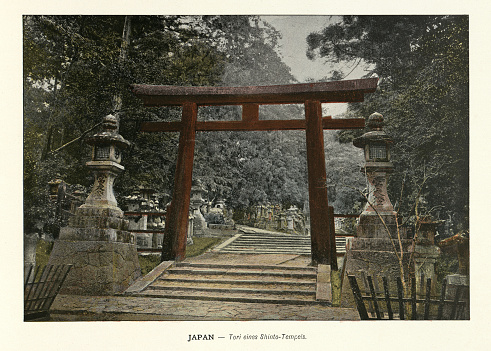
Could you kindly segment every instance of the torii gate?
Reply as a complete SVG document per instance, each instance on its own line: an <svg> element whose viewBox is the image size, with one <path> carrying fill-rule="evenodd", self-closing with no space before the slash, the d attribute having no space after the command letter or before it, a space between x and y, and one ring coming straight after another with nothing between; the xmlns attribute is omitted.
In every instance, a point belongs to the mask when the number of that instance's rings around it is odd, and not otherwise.
<svg viewBox="0 0 491 351"><path fill-rule="evenodd" d="M367 79L288 85L233 87L193 87L142 85L131 85L132 92L143 101L145 106L182 106L182 118L180 122L143 122L140 131L149 132L180 132L178 155L171 206L168 211L161 260L183 260L185 256L192 175L196 131L260 131L283 130L305 130L307 155L311 233L312 264L330 264L337 267L334 243L335 234L331 225L333 210L328 207L323 129L363 129L366 121L362 118L350 119L333 119L329 117L322 117L321 103L362 102L365 94L375 92L378 78ZM305 120L259 120L259 105L278 104L301 104L305 105ZM219 105L242 105L242 121L197 121L198 106L216 106Z"/></svg>

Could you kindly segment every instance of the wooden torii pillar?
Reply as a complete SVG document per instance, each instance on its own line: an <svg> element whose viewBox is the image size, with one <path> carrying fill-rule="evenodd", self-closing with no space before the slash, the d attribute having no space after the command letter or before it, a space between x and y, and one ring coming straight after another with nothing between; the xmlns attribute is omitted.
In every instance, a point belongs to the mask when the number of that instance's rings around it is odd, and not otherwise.
<svg viewBox="0 0 491 351"><path fill-rule="evenodd" d="M178 155L171 206L168 211L161 260L173 260L180 261L185 258L188 218L196 131L260 131L283 130L306 130L306 138L311 226L312 264L329 264L337 268L334 240L335 234L331 226L333 213L328 204L323 129L357 129L364 128L365 122L364 118L348 119L333 119L329 117L322 117L321 103L362 102L365 94L375 92L378 79L367 79L288 85L235 87L192 87L141 85L131 85L132 92L143 101L145 106L182 106L182 119L178 122L143 122L140 131L149 132L180 132ZM305 120L259 120L259 106L268 104L305 104ZM197 121L198 106L216 106L219 105L242 105L242 121Z"/></svg>

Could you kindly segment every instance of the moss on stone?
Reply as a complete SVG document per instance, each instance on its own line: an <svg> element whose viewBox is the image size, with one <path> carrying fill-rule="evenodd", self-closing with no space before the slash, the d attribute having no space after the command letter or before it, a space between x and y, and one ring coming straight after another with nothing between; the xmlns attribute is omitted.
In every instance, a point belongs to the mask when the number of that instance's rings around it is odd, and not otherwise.
<svg viewBox="0 0 491 351"><path fill-rule="evenodd" d="M332 270L331 273L331 279L332 299L332 305L335 307L339 307L341 302L341 274L339 270Z"/></svg>
<svg viewBox="0 0 491 351"><path fill-rule="evenodd" d="M147 274L152 270L159 264L160 264L160 254L153 254L151 255L144 255L146 256L140 255L138 257L139 261L142 275L146 275Z"/></svg>
<svg viewBox="0 0 491 351"><path fill-rule="evenodd" d="M43 266L45 266L48 262L53 246L53 242L45 241L47 240L40 239L37 244L36 249L36 265Z"/></svg>

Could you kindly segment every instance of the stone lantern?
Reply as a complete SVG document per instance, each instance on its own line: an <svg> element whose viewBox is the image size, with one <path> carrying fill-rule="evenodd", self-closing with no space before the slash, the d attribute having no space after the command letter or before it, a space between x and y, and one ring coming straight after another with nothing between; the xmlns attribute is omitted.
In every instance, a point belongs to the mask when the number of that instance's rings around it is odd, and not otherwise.
<svg viewBox="0 0 491 351"><path fill-rule="evenodd" d="M124 212L118 207L113 190L113 184L116 177L124 168L121 164L121 151L130 144L118 132L118 122L115 116L109 115L103 118L103 131L87 139L87 143L92 146L92 156L90 161L86 163L87 167L94 172L95 179L93 187L84 204L77 208L74 215L69 220L68 226L61 228L59 238L55 243L48 264L70 264L74 265L65 281L60 293L66 294L89 295L113 295L123 291L141 275L134 235L128 231L129 227L128 220L124 220Z"/></svg>
<svg viewBox="0 0 491 351"><path fill-rule="evenodd" d="M129 146L129 142L124 139L118 132L118 122L115 116L109 115L103 119L103 131L94 135L86 140L87 144L92 145L92 160L86 163L87 167L94 172L95 180L92 191L88 197L83 207L105 207L121 211L118 207L113 190L113 183L118 174L124 170L124 167L120 164L122 156L121 151Z"/></svg>
<svg viewBox="0 0 491 351"><path fill-rule="evenodd" d="M390 146L394 140L383 131L384 119L380 113L374 113L369 117L368 124L369 131L353 141L353 145L364 150L365 164L361 170L366 176L369 184L368 203L360 218L360 224L362 224L364 218L374 225L364 226L360 225L357 234L360 237L372 237L387 238L387 231L381 222L379 216L384 220L390 230L392 238L396 236L396 214L387 193L387 189L388 175L393 172L393 166L390 160Z"/></svg>
<svg viewBox="0 0 491 351"><path fill-rule="evenodd" d="M220 209L225 210L225 201L223 199L219 198L216 202L215 204L215 208L216 208Z"/></svg>
<svg viewBox="0 0 491 351"><path fill-rule="evenodd" d="M393 142L392 138L383 131L384 119L382 115L378 113L374 113L369 117L368 124L369 131L360 137L355 139L353 142L354 146L364 149L364 153L366 165L364 166L367 168L382 168L388 171L392 171L393 166L390 162L390 146Z"/></svg>
<svg viewBox="0 0 491 351"><path fill-rule="evenodd" d="M394 167L391 162L391 150L392 138L383 131L384 119L380 113L374 113L369 117L367 125L369 130L363 135L352 142L354 146L363 149L365 161L361 170L366 176L368 184L368 202L364 210L360 215L356 229L356 237L350 240L345 260L345 270L347 274L359 275L362 273L373 276L387 276L391 282L395 282L395 278L400 277L401 272L398 257L403 257L403 266L408 267L410 254L411 240L401 238L399 243L397 224L397 215L387 194L387 183L389 174L393 172ZM351 295L348 287L343 283L343 296Z"/></svg>
<svg viewBox="0 0 491 351"><path fill-rule="evenodd" d="M49 195L50 199L52 202L56 202L59 200L60 190L64 190L65 186L65 183L60 179L55 179L49 182L48 181L49 191Z"/></svg>
<svg viewBox="0 0 491 351"><path fill-rule="evenodd" d="M140 210L140 205L143 200L144 200L141 196L139 191L137 190L136 190L132 192L132 195L126 196L124 199L127 206L128 211L131 212L139 212Z"/></svg>
<svg viewBox="0 0 491 351"><path fill-rule="evenodd" d="M201 207L205 202L203 198L203 194L206 194L206 190L199 179L193 181L191 189L191 202L194 202L197 206Z"/></svg>

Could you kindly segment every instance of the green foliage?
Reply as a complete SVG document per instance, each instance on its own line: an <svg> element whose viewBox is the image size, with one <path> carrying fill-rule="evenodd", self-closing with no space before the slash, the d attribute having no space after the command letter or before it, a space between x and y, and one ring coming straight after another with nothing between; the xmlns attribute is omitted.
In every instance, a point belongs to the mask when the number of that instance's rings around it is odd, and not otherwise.
<svg viewBox="0 0 491 351"><path fill-rule="evenodd" d="M334 207L335 213L343 213L348 214L361 212L360 208L356 208L357 204L361 202L361 197L360 193L352 188L362 189L367 186L363 175L360 170L364 162L363 152L350 144L339 143L336 137L336 132L325 133L324 134L326 157L326 174L328 186L328 197L330 205Z"/></svg>
<svg viewBox="0 0 491 351"><path fill-rule="evenodd" d="M89 186L93 180L83 166L89 157L89 149L83 142L84 133L99 122L103 116L109 113L118 113L121 119L121 133L132 142L132 148L124 155L126 172L116 185L116 191L126 196L134 186L150 184L154 187L169 192L173 176L177 141L173 135L143 135L137 131L140 120L168 120L176 117L176 109L143 109L141 103L125 89L129 83L142 83L185 85L212 85L217 83L222 75L225 59L223 52L208 43L207 36L214 32L214 27L207 28L208 34L193 18L178 16L131 16L130 47L123 46L122 35L126 16L24 16L24 188L26 232L37 231L36 222L50 222L52 216L47 197L47 182L55 178L61 178L68 183ZM117 95L122 95L124 111L116 111L114 101ZM69 141L82 136L79 143L74 143L58 152L52 152Z"/></svg>
<svg viewBox="0 0 491 351"><path fill-rule="evenodd" d="M458 257L456 253L450 253L442 252L438 257L435 265L435 269L438 281L441 282L447 275L454 274L459 274L459 266Z"/></svg>
<svg viewBox="0 0 491 351"><path fill-rule="evenodd" d="M305 157L301 158L305 145L300 135L293 133L282 139L280 132L273 133L263 132L235 133L230 132L223 135L200 135L198 140L194 176L200 178L208 189L210 199L217 197L222 197L229 200L232 208L245 208L249 206L268 201L280 203L288 203L302 204L306 193L306 172ZM291 147L295 145L299 148Z"/></svg>
<svg viewBox="0 0 491 351"><path fill-rule="evenodd" d="M188 245L186 249L186 257L195 257L200 255L204 253L208 250L226 240L230 237L217 237L213 238L205 237L199 238L201 237L194 237L192 245Z"/></svg>
<svg viewBox="0 0 491 351"><path fill-rule="evenodd" d="M79 184L90 188L94 178L84 167L90 156L90 148L82 141L98 130L90 130L109 112L120 117L120 133L131 142L131 147L122 153L125 172L116 179L115 188L117 198L128 195L139 186L149 186L162 193L172 194L179 133L139 133L141 121L174 121L180 119L180 108L147 108L126 89L132 83L212 86L289 84L295 80L277 52L279 33L255 16L24 16L24 197L25 231L30 232L56 232L54 209L47 196L47 182L59 177L69 184ZM221 197L229 201L227 205L239 211L265 201L302 207L307 195L305 136L303 132L287 131L283 132L251 132L245 133L223 132L197 133L193 176L200 179L207 190L209 201ZM200 120L239 120L241 115L240 107L199 107ZM265 106L260 109L260 119L303 118L303 106ZM340 184L350 181L349 169L354 163L333 157L327 160L329 165L328 176L333 183ZM350 212L352 197L340 185L330 189L329 197L338 210ZM337 151L337 141L329 137L325 148ZM122 100L122 109L114 102L119 95ZM350 159L350 151L346 149L340 153ZM122 38L124 30L129 36L129 42ZM77 142L62 146L78 137Z"/></svg>
<svg viewBox="0 0 491 351"><path fill-rule="evenodd" d="M403 217L414 215L414 204L420 194L427 200L426 212L442 219L452 218L455 230L468 228L469 178L469 102L468 71L469 67L468 16L344 16L342 21L328 27L321 33L312 33L307 39L309 46L308 55L313 58L319 56L333 62L353 62L359 60L372 69L367 76L376 73L380 78L377 93L367 95L365 102L350 105L350 113L367 117L374 112L382 113L386 120L385 131L395 139L391 157L396 168L389 185L389 193ZM340 133L339 141L350 142L356 134L348 131Z"/></svg>

